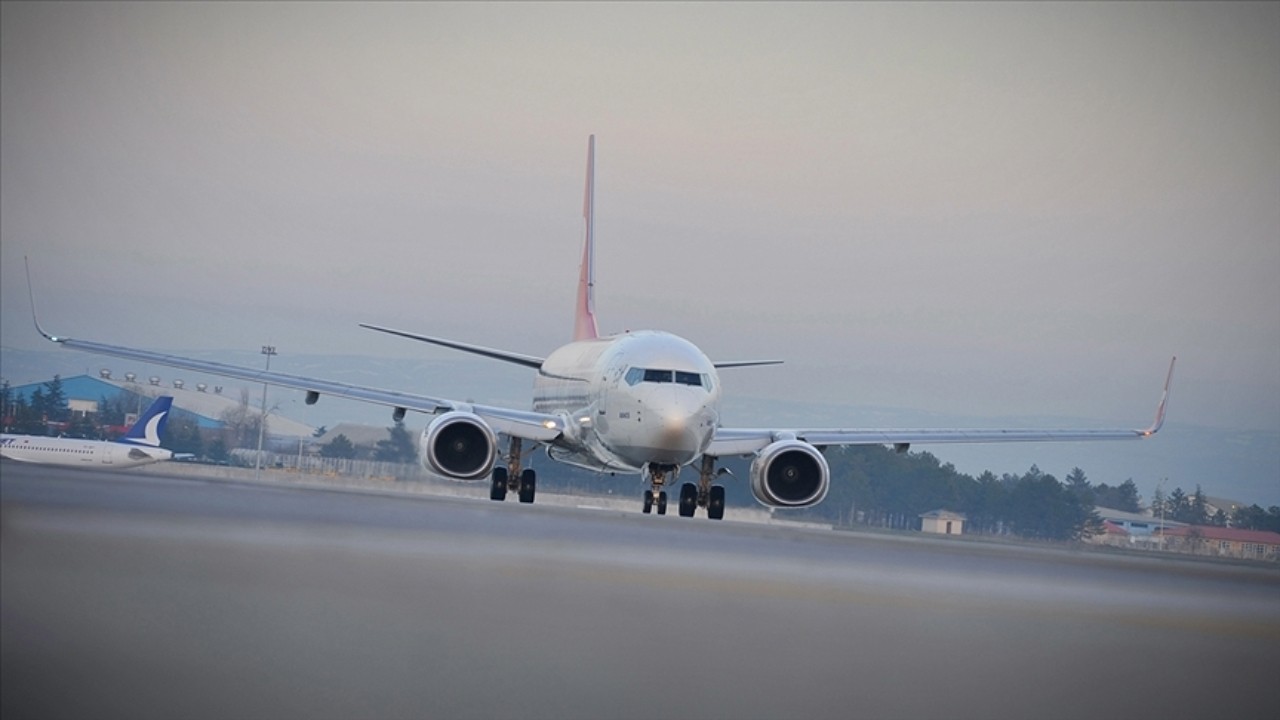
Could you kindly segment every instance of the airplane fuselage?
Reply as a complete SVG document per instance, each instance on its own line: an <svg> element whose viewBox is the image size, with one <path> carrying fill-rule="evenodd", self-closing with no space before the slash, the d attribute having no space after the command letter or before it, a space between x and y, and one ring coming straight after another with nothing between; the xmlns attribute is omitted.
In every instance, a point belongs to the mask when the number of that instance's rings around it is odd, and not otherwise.
<svg viewBox="0 0 1280 720"><path fill-rule="evenodd" d="M50 465L124 469L171 459L174 455L171 451L155 447L147 447L116 442L63 438L4 434L0 438L0 457L19 462Z"/></svg>
<svg viewBox="0 0 1280 720"><path fill-rule="evenodd" d="M559 348L545 359L535 379L533 409L537 412L559 415L564 419L565 435L549 451L554 459L595 470L633 472L651 464L683 467L697 459L708 448L720 419L720 382L713 363L691 342L666 332L642 331L574 342Z"/></svg>

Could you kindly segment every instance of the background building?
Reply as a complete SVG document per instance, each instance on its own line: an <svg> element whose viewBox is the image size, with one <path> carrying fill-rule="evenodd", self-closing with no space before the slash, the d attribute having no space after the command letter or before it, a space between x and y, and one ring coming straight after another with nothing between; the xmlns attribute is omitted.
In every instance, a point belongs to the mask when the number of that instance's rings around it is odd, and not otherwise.
<svg viewBox="0 0 1280 720"><path fill-rule="evenodd" d="M101 401L126 397L134 400L131 412L135 418L157 395L174 396L172 419L188 418L202 430L218 430L227 428L227 419L238 413L247 413L255 417L260 413L260 409L248 387L209 386L202 382L192 386L177 378L166 382L156 376L139 377L130 372L116 378L109 370L104 370L96 377L87 374L59 379L71 414L93 415L99 413ZM269 411L267 425L268 436L275 438L311 437L315 428ZM32 394L38 390L44 393L48 380L9 387L11 398L30 402Z"/></svg>

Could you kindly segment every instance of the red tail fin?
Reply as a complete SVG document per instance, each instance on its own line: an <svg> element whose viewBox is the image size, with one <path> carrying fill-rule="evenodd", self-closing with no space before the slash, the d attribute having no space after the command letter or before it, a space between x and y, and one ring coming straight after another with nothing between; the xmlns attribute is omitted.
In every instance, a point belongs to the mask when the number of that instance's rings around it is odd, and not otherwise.
<svg viewBox="0 0 1280 720"><path fill-rule="evenodd" d="M593 226L594 204L594 134L589 139L584 206L585 234L576 305L574 336L575 341L598 338L598 329L594 313L594 237Z"/></svg>

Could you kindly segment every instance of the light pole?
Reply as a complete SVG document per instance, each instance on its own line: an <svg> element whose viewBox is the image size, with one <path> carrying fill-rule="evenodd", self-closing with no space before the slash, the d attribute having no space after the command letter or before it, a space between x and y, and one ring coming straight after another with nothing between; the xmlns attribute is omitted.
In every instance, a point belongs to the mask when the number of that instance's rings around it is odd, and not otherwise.
<svg viewBox="0 0 1280 720"><path fill-rule="evenodd" d="M1165 508L1166 504L1162 489L1167 477L1161 479L1157 486L1158 494L1160 498L1160 549L1165 550L1165 527L1164 523L1165 513Z"/></svg>
<svg viewBox="0 0 1280 720"><path fill-rule="evenodd" d="M260 475L262 456L262 450L265 430L266 418L267 383L264 381L262 398L255 469L255 479L260 481ZM269 372L271 357L277 354L275 346L265 345L261 347L261 354L266 355L266 372Z"/></svg>

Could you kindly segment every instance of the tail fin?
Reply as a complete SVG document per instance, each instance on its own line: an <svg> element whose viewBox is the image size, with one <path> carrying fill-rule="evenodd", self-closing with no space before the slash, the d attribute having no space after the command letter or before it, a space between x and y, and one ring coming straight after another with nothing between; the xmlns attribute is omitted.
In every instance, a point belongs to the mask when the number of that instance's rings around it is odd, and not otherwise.
<svg viewBox="0 0 1280 720"><path fill-rule="evenodd" d="M118 440L123 443L159 447L160 443L160 434L166 425L173 398L169 396L159 396L138 419L125 435Z"/></svg>
<svg viewBox="0 0 1280 720"><path fill-rule="evenodd" d="M594 204L594 135L590 135L589 140L584 203L585 234L578 289L575 316L574 341L593 339L598 337L598 329L594 313L594 235L593 226Z"/></svg>

